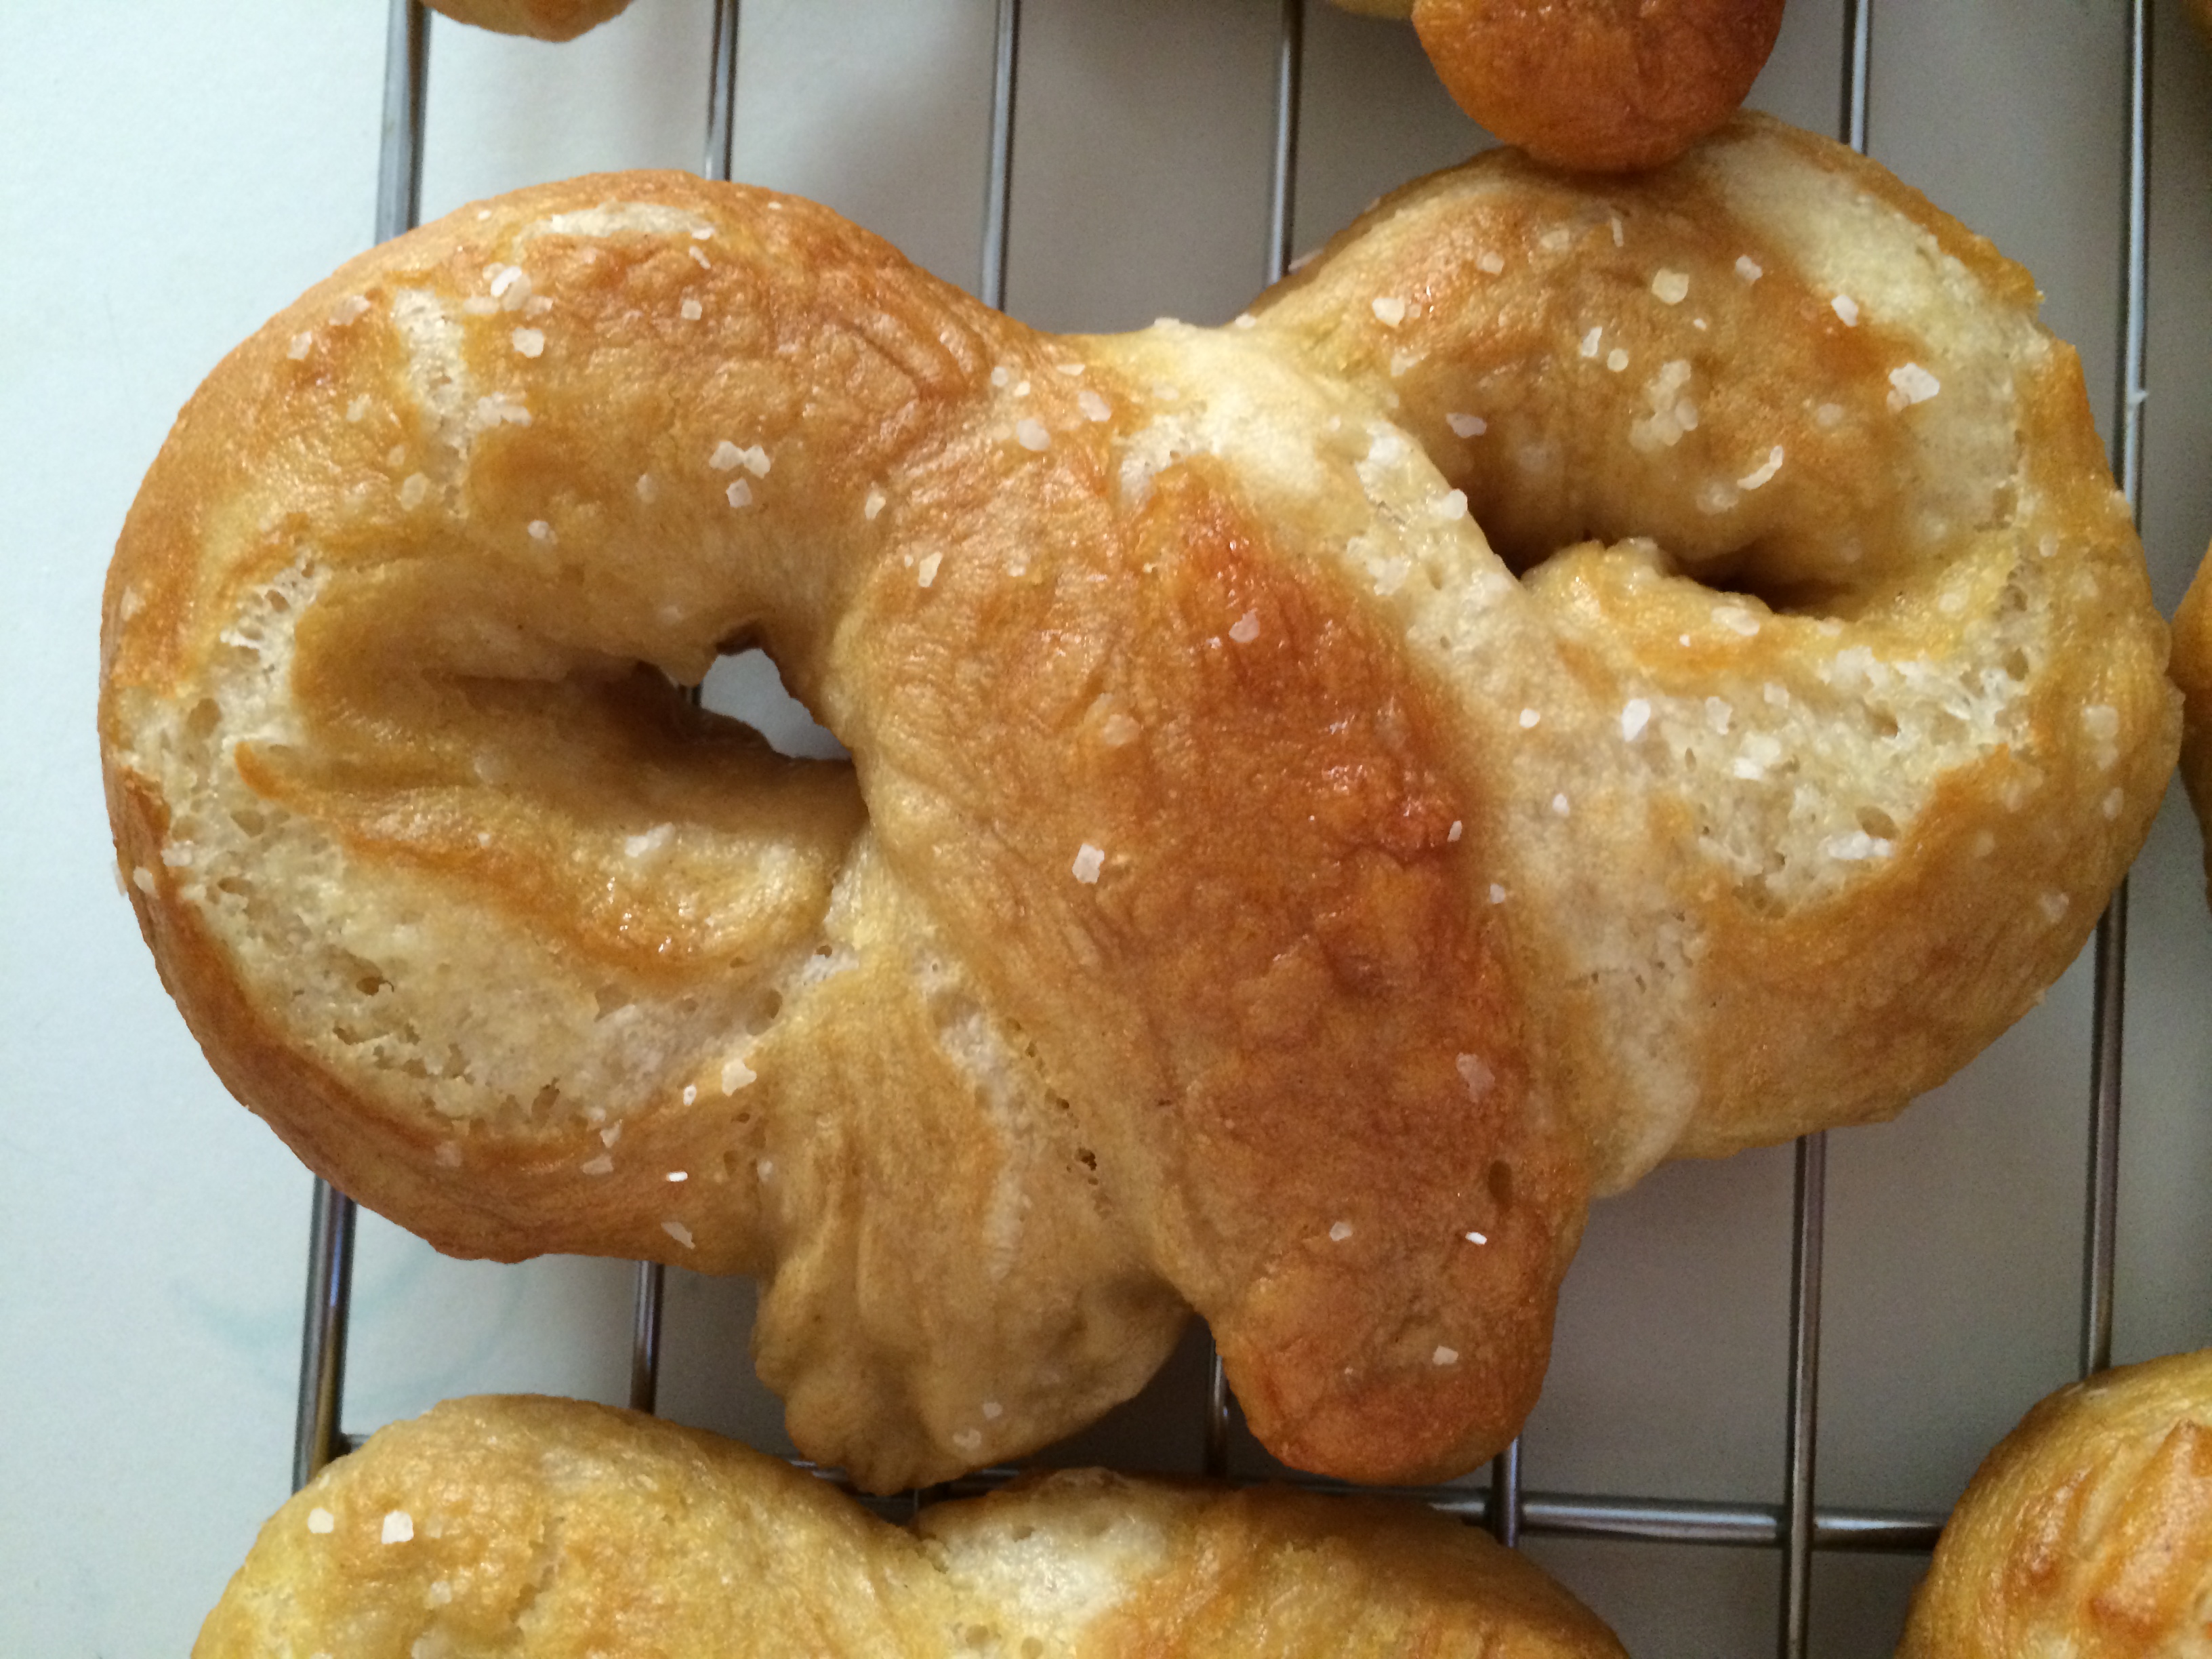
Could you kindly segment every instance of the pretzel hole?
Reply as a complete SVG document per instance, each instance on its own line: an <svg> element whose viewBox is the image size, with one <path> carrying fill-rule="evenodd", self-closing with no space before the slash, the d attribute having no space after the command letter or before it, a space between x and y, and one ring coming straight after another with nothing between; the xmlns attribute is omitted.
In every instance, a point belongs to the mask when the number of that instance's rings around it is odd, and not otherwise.
<svg viewBox="0 0 2212 1659"><path fill-rule="evenodd" d="M774 660L759 647L746 647L718 658L702 684L700 702L708 710L738 720L758 732L778 753L794 759L847 760L849 755L834 735L818 723L804 703L790 694Z"/></svg>

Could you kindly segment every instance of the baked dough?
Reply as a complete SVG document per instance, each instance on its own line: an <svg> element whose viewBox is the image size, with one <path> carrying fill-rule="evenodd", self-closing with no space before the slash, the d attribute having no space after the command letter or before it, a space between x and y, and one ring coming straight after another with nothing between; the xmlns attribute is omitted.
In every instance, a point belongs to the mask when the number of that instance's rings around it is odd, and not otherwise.
<svg viewBox="0 0 2212 1659"><path fill-rule="evenodd" d="M1927 1578L1917 1592L1898 1659L2202 1659L2212 1653L2212 1350L2117 1369L2063 1389L2037 1405L1985 1460L1946 1527Z"/></svg>
<svg viewBox="0 0 2212 1659"><path fill-rule="evenodd" d="M1442 82L1461 107L1495 137L1553 165L1594 171L1644 169L1663 164L1726 120L1741 105L1771 51L1780 28L1784 0L1336 0L1346 10L1411 19Z"/></svg>
<svg viewBox="0 0 2212 1659"><path fill-rule="evenodd" d="M2201 825L2212 825L2212 550L2209 552L2175 616L2172 672L2185 696L2185 716L2180 761L2180 773ZM2208 900L2212 902L2212 839L2208 839L2205 858L2208 880Z"/></svg>
<svg viewBox="0 0 2212 1659"><path fill-rule="evenodd" d="M456 1401L381 1431L293 1498L268 1523L193 1648L193 1659L264 1659L277 1654L568 1656L602 1652L636 1659L1000 1656L1465 1656L1467 1659L1626 1659L1613 1634L1555 1583L1478 1530L1413 1504L1141 1480L1094 1470L1051 1474L981 1498L926 1508L910 1532L879 1521L823 1481L732 1443L627 1413L550 1398L484 1398Z"/></svg>
<svg viewBox="0 0 2212 1659"><path fill-rule="evenodd" d="M2102 462L2073 354L2036 326L2029 277L1862 158L1747 118L1662 174L1581 184L1504 153L1401 191L1233 326L1059 340L986 310L817 206L672 173L580 179L471 208L349 264L233 354L187 407L128 519L106 590L101 737L122 873L167 984L225 1082L339 1188L456 1255L599 1252L766 1276L755 1357L805 1451L877 1491L942 1479L1060 1437L1142 1385L1194 1308L1209 1321L1255 1433L1291 1465L1373 1481L1443 1478L1494 1453L1532 1406L1589 1185L1898 1110L2016 1018L2074 956L2142 836L2172 763L2176 714L2136 540ZM750 640L854 754L852 766L789 762L675 691Z"/></svg>
<svg viewBox="0 0 2212 1659"><path fill-rule="evenodd" d="M631 0L425 0L431 9L454 20L501 33L553 41L569 40L624 11Z"/></svg>

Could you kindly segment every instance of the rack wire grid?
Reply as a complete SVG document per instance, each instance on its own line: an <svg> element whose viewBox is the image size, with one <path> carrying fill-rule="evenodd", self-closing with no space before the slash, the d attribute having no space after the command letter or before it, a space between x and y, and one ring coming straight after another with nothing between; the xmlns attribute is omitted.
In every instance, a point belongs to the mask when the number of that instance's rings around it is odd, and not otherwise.
<svg viewBox="0 0 2212 1659"><path fill-rule="evenodd" d="M1487 1527L1508 1546L1528 1537L1622 1540L1727 1547L1779 1557L1774 1583L1775 1651L1798 1659L1811 1650L1814 1555L1829 1551L1922 1555L1932 1548L1944 1517L1940 1512L1825 1505L1816 1502L1828 1137L1815 1133L1795 1146L1788 1305L1786 1408L1773 1433L1782 1475L1780 1502L1595 1495L1525 1488L1519 1441L1495 1461L1486 1481L1409 1491L1404 1494ZM2078 1369L2084 1376L2112 1363L2121 1175L2119 1133L2129 899L2124 885L2100 923L2094 942L2083 1188ZM2150 0L2124 0L2103 9L2121 38L2124 94L2110 138L2123 161L2118 228L2118 349L2111 449L2114 474L2141 520L2150 259L2151 15ZM356 1218L353 1204L319 1181L313 1199L295 1458L295 1485L358 1442L341 1427ZM421 203L430 35L419 0L392 0L375 227L380 241L413 227ZM977 293L988 304L1004 306L1012 212L1022 0L992 0L990 113ZM1307 18L1304 0L1269 0L1276 8L1265 259L1267 279L1279 278L1291 261ZM703 174L721 180L733 176L740 42L739 0L714 0ZM1843 0L1837 136L1862 152L1868 147L1875 0ZM659 1265L636 1267L628 1400L636 1409L654 1410L659 1382L665 1276ZM1208 1346L1196 1444L1204 1474L1230 1475L1233 1401ZM981 1491L1012 1474L994 1468L939 1491Z"/></svg>

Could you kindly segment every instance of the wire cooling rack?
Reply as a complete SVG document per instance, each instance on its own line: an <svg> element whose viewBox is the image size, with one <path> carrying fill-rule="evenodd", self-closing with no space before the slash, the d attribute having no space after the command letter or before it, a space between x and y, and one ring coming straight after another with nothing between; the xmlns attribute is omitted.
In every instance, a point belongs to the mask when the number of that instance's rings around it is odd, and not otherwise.
<svg viewBox="0 0 2212 1659"><path fill-rule="evenodd" d="M1803 1659L1808 1645L1814 1552L1928 1553L1944 1520L1939 1514L1818 1506L1814 1498L1827 1137L1814 1133L1796 1146L1783 1497L1779 1504L1565 1494L1523 1489L1518 1441L1493 1462L1489 1486L1401 1489L1401 1493L1487 1527L1509 1547L1526 1534L1724 1546L1780 1553L1777 1650L1785 1659ZM2127 896L2124 884L2100 923L2094 940L2080 1348L2083 1376L2111 1363L2119 1177L2118 1143ZM2149 0L2126 0L2123 143L2126 155L2118 403L2111 457L2117 481L2140 519L2148 259ZM320 1180L314 1186L295 1455L295 1486L356 1443L341 1425L356 1223L355 1205ZM420 204L430 33L420 0L391 0L375 223L380 242L415 227ZM981 300L1003 307L1011 217L1021 0L996 0L987 181L981 210ZM1283 275L1290 261L1306 0L1279 0L1266 257L1270 282ZM720 181L732 178L740 35L739 0L714 0L703 175ZM1863 152L1867 143L1873 0L1844 0L1838 137ZM629 1400L635 1409L653 1410L658 1389L665 1276L658 1264L637 1266ZM1203 1401L1202 1467L1212 1476L1226 1475L1231 1401L1216 1355ZM989 1468L945 1490L976 1491L1004 1481L1013 1471Z"/></svg>

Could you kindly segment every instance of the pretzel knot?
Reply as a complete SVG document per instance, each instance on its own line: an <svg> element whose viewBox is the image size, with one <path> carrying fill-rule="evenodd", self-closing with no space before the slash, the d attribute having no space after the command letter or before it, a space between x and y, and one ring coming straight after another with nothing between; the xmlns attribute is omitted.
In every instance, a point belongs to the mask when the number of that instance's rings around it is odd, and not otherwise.
<svg viewBox="0 0 2212 1659"><path fill-rule="evenodd" d="M232 355L186 409L130 515L107 588L102 735L122 866L166 979L221 1075L320 1173L450 1252L606 1252L767 1275L755 1352L801 1447L878 1489L941 1478L1060 1435L1140 1386L1194 1308L1209 1321L1255 1432L1291 1463L1367 1480L1459 1473L1498 1449L1532 1405L1585 1199L1656 1164L1892 1114L2014 1018L2070 959L2147 827L2172 757L2174 714L2138 547L2098 453L2073 355L2036 328L2028 278L1867 162L1767 122L1741 121L1668 173L1595 188L1496 155L1402 191L1231 328L1054 339L984 309L817 207L672 175L590 178L472 208L353 262ZM751 640L852 752L851 765L791 762L676 690Z"/></svg>

